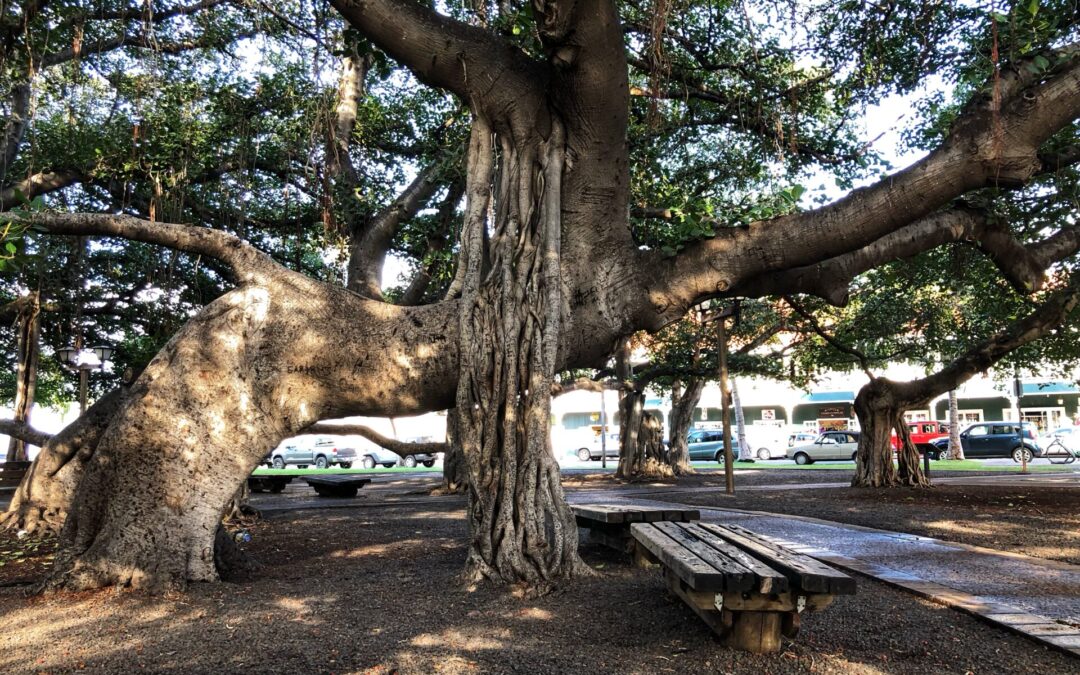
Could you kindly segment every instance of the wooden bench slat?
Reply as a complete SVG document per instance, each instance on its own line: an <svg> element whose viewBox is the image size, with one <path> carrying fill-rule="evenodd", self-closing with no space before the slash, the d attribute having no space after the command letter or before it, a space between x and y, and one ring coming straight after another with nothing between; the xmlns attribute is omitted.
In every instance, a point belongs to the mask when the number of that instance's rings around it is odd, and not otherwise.
<svg viewBox="0 0 1080 675"><path fill-rule="evenodd" d="M580 517L605 523L621 523L626 522L627 515L625 511L618 510L606 505L593 504L586 506L573 506L572 508L575 514Z"/></svg>
<svg viewBox="0 0 1080 675"><path fill-rule="evenodd" d="M790 586L788 577L782 572L769 565L767 561L762 561L730 543L720 538L708 529L701 527L702 523L681 523L677 526L691 532L705 544L727 557L737 562L743 567L754 573L757 578L758 591L762 593L781 593L789 590Z"/></svg>
<svg viewBox="0 0 1080 675"><path fill-rule="evenodd" d="M737 525L728 525L728 529L738 533L747 538L774 549L797 561L806 571L806 573L829 579L830 587L829 592L833 594L854 594L856 590L856 583L853 577L807 555L794 551L772 541L764 536Z"/></svg>
<svg viewBox="0 0 1080 675"><path fill-rule="evenodd" d="M633 523L630 528L634 539L651 553L665 566L693 587L700 590L724 590L725 575L672 539L653 523Z"/></svg>
<svg viewBox="0 0 1080 675"><path fill-rule="evenodd" d="M694 590L705 591L751 591L758 585L758 580L754 572L702 540L709 535L699 528L695 530L680 523L670 522L664 522L654 525L679 545L689 550L723 575L723 583L717 587L701 587L696 584L696 579L684 579Z"/></svg>
<svg viewBox="0 0 1080 675"><path fill-rule="evenodd" d="M795 580L802 590L813 593L850 594L855 593L855 579L809 557L787 549L738 526L723 526L703 522L703 527L752 555L763 557L769 561L770 566L778 569Z"/></svg>
<svg viewBox="0 0 1080 675"><path fill-rule="evenodd" d="M589 504L587 505L572 505L572 510L578 518L602 523L617 524L635 522L657 522L667 520L674 520L685 521L696 520L700 518L700 512L695 509L625 505L599 504Z"/></svg>

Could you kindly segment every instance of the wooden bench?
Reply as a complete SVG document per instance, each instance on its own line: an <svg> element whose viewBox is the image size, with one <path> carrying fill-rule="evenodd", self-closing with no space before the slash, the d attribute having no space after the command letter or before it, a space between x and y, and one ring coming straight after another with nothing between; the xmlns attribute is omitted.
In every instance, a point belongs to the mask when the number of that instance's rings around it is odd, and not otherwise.
<svg viewBox="0 0 1080 675"><path fill-rule="evenodd" d="M303 478L307 483L314 488L320 497L346 498L355 497L359 488L371 482L371 478L360 478L346 474L326 474Z"/></svg>
<svg viewBox="0 0 1080 675"><path fill-rule="evenodd" d="M741 527L699 523L658 522L631 524L631 533L645 557L661 565L668 587L732 647L756 653L779 651L781 635L793 638L799 630L801 612L827 607L836 595L855 593L855 582L853 578L809 557L787 549Z"/></svg>
<svg viewBox="0 0 1080 675"><path fill-rule="evenodd" d="M0 491L12 491L16 490L28 471L32 463L29 461L13 461L0 464Z"/></svg>
<svg viewBox="0 0 1080 675"><path fill-rule="evenodd" d="M604 504L572 505L578 527L589 530L589 540L626 553L635 554L636 548L629 527L634 523L648 523L666 521L674 521L685 522L700 519L700 512L695 509Z"/></svg>
<svg viewBox="0 0 1080 675"><path fill-rule="evenodd" d="M293 476L263 475L258 476L249 476L248 481L248 487L253 492L264 492L279 493L283 491L287 485L293 480Z"/></svg>

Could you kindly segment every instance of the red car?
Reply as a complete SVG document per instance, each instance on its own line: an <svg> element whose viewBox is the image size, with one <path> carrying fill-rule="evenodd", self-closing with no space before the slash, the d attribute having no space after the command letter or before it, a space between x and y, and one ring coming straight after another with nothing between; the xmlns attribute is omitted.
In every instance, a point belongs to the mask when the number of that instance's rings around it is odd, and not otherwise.
<svg viewBox="0 0 1080 675"><path fill-rule="evenodd" d="M920 452L933 452L932 459L937 455L937 449L933 441L949 437L949 427L948 423L936 421L917 421L908 423L907 427L913 443ZM899 448L898 438L894 432L891 439L892 446L895 451Z"/></svg>

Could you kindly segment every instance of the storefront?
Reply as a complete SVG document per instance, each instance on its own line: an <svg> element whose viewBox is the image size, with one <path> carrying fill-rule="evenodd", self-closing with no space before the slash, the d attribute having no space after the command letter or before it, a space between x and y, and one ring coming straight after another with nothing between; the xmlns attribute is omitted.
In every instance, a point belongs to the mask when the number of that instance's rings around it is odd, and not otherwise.
<svg viewBox="0 0 1080 675"><path fill-rule="evenodd" d="M816 431L833 430L849 430L856 426L853 404L855 395L852 391L836 391L832 392L815 392L804 397L803 401L793 407L793 423L799 425L808 430Z"/></svg>

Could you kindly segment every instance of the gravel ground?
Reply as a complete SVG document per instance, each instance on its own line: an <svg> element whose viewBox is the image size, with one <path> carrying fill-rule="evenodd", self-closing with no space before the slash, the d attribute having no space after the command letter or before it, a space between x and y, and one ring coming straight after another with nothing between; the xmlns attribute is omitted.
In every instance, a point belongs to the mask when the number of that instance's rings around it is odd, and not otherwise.
<svg viewBox="0 0 1080 675"><path fill-rule="evenodd" d="M523 600L488 584L469 591L460 582L467 530L459 501L356 509L314 510L282 514L253 526L249 550L263 564L253 581L194 586L185 594L162 598L110 592L27 598L21 588L0 588L0 611L5 629L0 635L0 673L118 672L397 673L732 673L1051 673L1080 672L1080 661L862 578L858 593L805 618L801 635L776 655L756 656L732 651L717 643L701 621L664 589L658 571L632 568L622 557L595 546L583 546L582 554L600 573L538 600Z"/></svg>

